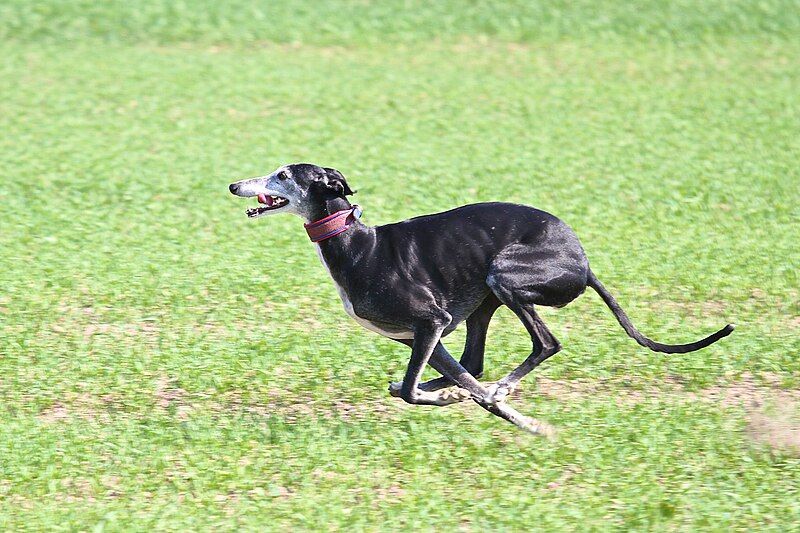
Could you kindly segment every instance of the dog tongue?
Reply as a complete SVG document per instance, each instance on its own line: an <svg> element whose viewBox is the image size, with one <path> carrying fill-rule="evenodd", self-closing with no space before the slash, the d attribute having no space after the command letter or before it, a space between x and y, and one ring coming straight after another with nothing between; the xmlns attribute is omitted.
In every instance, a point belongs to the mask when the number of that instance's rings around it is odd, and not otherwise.
<svg viewBox="0 0 800 533"><path fill-rule="evenodd" d="M258 202L264 204L268 205L266 206L271 206L273 202L271 196L268 196L262 193L258 195Z"/></svg>

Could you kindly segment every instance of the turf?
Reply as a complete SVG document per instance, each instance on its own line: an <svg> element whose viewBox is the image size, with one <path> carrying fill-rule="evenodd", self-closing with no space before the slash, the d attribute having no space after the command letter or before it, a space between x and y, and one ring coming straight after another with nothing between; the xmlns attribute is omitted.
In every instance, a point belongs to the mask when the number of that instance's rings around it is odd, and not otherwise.
<svg viewBox="0 0 800 533"><path fill-rule="evenodd" d="M10 2L0 6L0 321L0 528L85 530L282 529L428 530L633 529L791 529L800 521L800 459L792 450L770 447L750 437L749 406L698 400L701 391L735 385L747 377L791 391L800 387L798 232L800 228L800 5L796 2L510 2L229 2ZM565 219L581 236L594 270L647 335L664 342L690 342L730 321L739 325L733 336L701 352L673 357L648 352L626 337L597 296L589 293L565 309L542 312L565 349L536 373L564 386L604 383L591 394L542 394L531 375L513 405L558 427L555 442L529 436L469 405L444 408L409 407L386 395L386 383L402 376L408 350L350 322L297 219L281 216L249 222L242 213L249 204L227 195L227 183L292 161L309 161L336 167L346 175L371 225L478 201L503 200L536 205ZM490 329L487 379L500 377L531 349L522 326L503 310ZM462 331L447 344L458 353Z"/></svg>

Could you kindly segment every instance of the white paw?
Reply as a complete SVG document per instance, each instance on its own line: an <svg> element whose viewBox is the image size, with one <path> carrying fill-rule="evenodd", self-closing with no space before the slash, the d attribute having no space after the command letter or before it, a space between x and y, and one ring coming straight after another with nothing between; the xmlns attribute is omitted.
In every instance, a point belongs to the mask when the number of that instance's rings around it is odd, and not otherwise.
<svg viewBox="0 0 800 533"><path fill-rule="evenodd" d="M438 399L444 405L461 402L471 399L471 394L465 389L457 387L453 387L438 392Z"/></svg>
<svg viewBox="0 0 800 533"><path fill-rule="evenodd" d="M471 399L470 393L464 389L453 387L434 392L418 390L416 392L415 397L422 400L431 405L445 406L450 404L457 403ZM391 396L400 398L403 382L390 382L388 390Z"/></svg>
<svg viewBox="0 0 800 533"><path fill-rule="evenodd" d="M521 428L532 434L542 436L552 441L557 435L555 427L545 422L532 418L528 418L525 427Z"/></svg>
<svg viewBox="0 0 800 533"><path fill-rule="evenodd" d="M509 395L513 392L513 388L503 385L497 383L493 383L487 387L487 402L494 404L500 403L505 401Z"/></svg>

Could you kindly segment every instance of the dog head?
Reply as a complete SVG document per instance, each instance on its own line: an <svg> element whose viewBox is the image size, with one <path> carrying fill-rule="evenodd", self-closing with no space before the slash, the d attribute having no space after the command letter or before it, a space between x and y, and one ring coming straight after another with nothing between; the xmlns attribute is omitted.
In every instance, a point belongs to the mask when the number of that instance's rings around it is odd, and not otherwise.
<svg viewBox="0 0 800 533"><path fill-rule="evenodd" d="M335 198L342 198L353 193L342 174L337 170L304 163L281 166L270 175L243 180L230 185L229 189L232 194L241 197L256 197L262 206L246 210L247 217L255 218L280 212L289 212L300 216L307 220L312 220L324 211L326 203Z"/></svg>

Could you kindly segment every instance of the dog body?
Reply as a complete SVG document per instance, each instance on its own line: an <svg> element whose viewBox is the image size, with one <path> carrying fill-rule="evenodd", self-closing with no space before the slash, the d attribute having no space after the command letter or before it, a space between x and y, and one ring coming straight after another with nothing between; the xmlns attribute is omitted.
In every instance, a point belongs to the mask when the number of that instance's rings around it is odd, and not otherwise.
<svg viewBox="0 0 800 533"><path fill-rule="evenodd" d="M588 261L578 239L568 226L550 214L526 206L504 203L483 203L465 206L442 213L418 217L402 222L375 227L356 223L345 234L318 243L321 259L337 286L347 312L365 327L393 339L413 339L413 325L421 317L448 314L450 319L442 334L447 335L479 308L500 281L526 293L525 298L532 305L563 306L581 294L587 286Z"/></svg>
<svg viewBox="0 0 800 533"><path fill-rule="evenodd" d="M390 393L412 404L445 405L470 398L486 410L534 433L547 433L547 425L519 414L504 401L525 375L562 348L538 315L535 306L563 307L582 294L588 286L596 290L628 334L643 346L664 353L684 353L702 348L731 333L732 324L699 341L681 345L658 344L639 333L611 294L607 291L592 272L584 250L572 229L553 215L531 207L507 203L479 203L374 228L361 223L347 197L352 193L344 177L337 170L308 164L282 166L270 175L232 183L229 191L238 196L257 197L263 207L247 210L251 218L279 212L291 212L305 219L310 238L317 243L319 257L335 283L346 310L360 325L413 348L404 381L390 384ZM486 335L491 317L500 305L508 306L524 324L532 340L532 353L513 371L487 388L476 380L482 376ZM464 321L467 326L466 346L460 361L455 360L439 341ZM443 376L421 384L420 377L427 363ZM454 384L459 386L455 391L445 390Z"/></svg>

